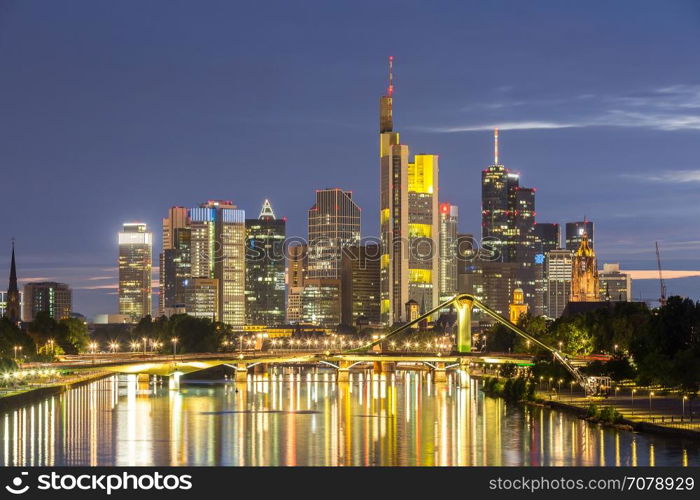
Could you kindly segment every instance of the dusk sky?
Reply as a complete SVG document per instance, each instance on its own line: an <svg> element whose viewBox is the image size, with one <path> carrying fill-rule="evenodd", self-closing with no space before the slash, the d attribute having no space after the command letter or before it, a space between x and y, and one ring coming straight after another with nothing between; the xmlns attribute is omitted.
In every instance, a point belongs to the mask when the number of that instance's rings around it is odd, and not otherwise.
<svg viewBox="0 0 700 500"><path fill-rule="evenodd" d="M288 217L288 236L306 236L306 214L318 187L348 188L363 211L363 236L378 234L378 98L386 88L387 56L395 56L394 125L413 152L440 154L440 200L459 205L461 231L480 234L480 171L492 162L492 127L499 126L501 163L521 173L521 186L537 187L537 222L566 222L587 217L595 222L598 262L620 262L624 270L655 270L654 241L659 240L665 269L686 272L667 275L669 293L700 298L700 277L700 263L700 1L585 1L326 2L136 1L77 0L69 1L0 0L0 158L3 216L0 220L0 287L6 287L11 237L16 238L19 279L64 281L74 288L74 310L87 315L117 311L117 234L123 221L145 221L155 234L154 269L160 249L161 220L171 205L194 206L208 199L230 199L254 218L267 197L278 215ZM634 280L634 298L658 298L657 280Z"/></svg>

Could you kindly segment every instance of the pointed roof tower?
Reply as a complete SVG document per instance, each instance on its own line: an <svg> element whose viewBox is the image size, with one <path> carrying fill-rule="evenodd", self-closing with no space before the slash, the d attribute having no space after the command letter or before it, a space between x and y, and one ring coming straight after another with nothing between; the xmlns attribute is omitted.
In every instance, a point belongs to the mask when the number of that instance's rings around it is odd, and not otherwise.
<svg viewBox="0 0 700 500"><path fill-rule="evenodd" d="M11 262L9 283L8 292L9 293L18 291L17 280L16 268L15 257L15 251L14 238L12 241L12 245Z"/></svg>
<svg viewBox="0 0 700 500"><path fill-rule="evenodd" d="M14 323L18 323L21 319L20 306L20 300L17 282L17 278L15 258L14 237L12 243L12 248L10 272L9 283L7 294L6 316Z"/></svg>
<svg viewBox="0 0 700 500"><path fill-rule="evenodd" d="M259 215L259 219L275 220L276 218L274 212L268 199L265 199L260 213Z"/></svg>

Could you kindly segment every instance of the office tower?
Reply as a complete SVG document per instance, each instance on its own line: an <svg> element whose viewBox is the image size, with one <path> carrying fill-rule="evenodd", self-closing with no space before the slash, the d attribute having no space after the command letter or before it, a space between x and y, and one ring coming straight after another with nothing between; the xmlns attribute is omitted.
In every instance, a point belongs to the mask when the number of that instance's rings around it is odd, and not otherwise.
<svg viewBox="0 0 700 500"><path fill-rule="evenodd" d="M477 263L478 270L476 271L481 289L481 301L504 318L509 318L509 308L513 294L516 288L519 288L522 280L522 267L520 263L514 262L505 262L478 260ZM495 324L495 320L485 315L480 318L480 326L490 326Z"/></svg>
<svg viewBox="0 0 700 500"><path fill-rule="evenodd" d="M574 253L572 264L572 273L571 302L595 302L599 301L600 293L596 254L589 243L589 239L585 231L581 236L579 248Z"/></svg>
<svg viewBox="0 0 700 500"><path fill-rule="evenodd" d="M457 252L458 206L447 203L441 203L439 213L439 235L440 255L439 262L440 270L439 277L440 303L444 302L455 295L458 290L458 263Z"/></svg>
<svg viewBox="0 0 700 500"><path fill-rule="evenodd" d="M605 263L603 267L603 271L599 272L600 292L600 300L606 301L617 302L632 301L632 280L630 275L621 271L619 263Z"/></svg>
<svg viewBox="0 0 700 500"><path fill-rule="evenodd" d="M556 250L550 250L546 255L547 297L547 316L554 319L558 318L561 314L569 301L571 293L572 272L573 252L566 249L558 249Z"/></svg>
<svg viewBox="0 0 700 500"><path fill-rule="evenodd" d="M376 243L358 246L348 247L343 255L341 287L342 291L342 303L341 316L342 324L348 326L365 325L369 324L378 325L380 321L380 305L379 301L380 291L380 247Z"/></svg>
<svg viewBox="0 0 700 500"><path fill-rule="evenodd" d="M382 255L380 262L381 270L381 321L386 326L405 319L405 304L411 299L429 309L436 305L439 298L438 172L438 156L424 154L416 155L413 162L409 163L409 147L400 143L399 134L393 128L393 58L389 57L389 83L386 94L380 97L380 228Z"/></svg>
<svg viewBox="0 0 700 500"><path fill-rule="evenodd" d="M217 321L221 314L221 309L220 305L221 293L220 283L219 279L213 278L196 277L189 280L188 287L187 300L185 308L187 314L196 317Z"/></svg>
<svg viewBox="0 0 700 500"><path fill-rule="evenodd" d="M293 246L289 246L287 252L288 265L287 270L287 323L295 323L301 321L301 316L302 310L301 299L308 263L308 249L307 245L297 245Z"/></svg>
<svg viewBox="0 0 700 500"><path fill-rule="evenodd" d="M513 293L513 298L511 303L509 306L509 321L516 325L522 316L527 315L528 311L528 305L524 301L524 293L522 289L516 288Z"/></svg>
<svg viewBox="0 0 700 500"><path fill-rule="evenodd" d="M152 244L152 233L148 232L146 223L124 223L122 231L118 234L119 252L118 262L119 270L119 292L118 296L119 308L119 313L130 317L133 322L137 322L144 317L151 314L152 293L151 288Z"/></svg>
<svg viewBox="0 0 700 500"><path fill-rule="evenodd" d="M284 321L286 312L285 307L285 266L284 245L286 234L286 219L277 219L269 201L265 200L258 219L246 219L246 322L250 325L281 325Z"/></svg>
<svg viewBox="0 0 700 500"><path fill-rule="evenodd" d="M308 211L308 278L340 278L340 265L342 257L342 249L346 247L359 244L360 238L360 209L353 201L351 192L335 188L316 190L316 199L314 204Z"/></svg>
<svg viewBox="0 0 700 500"><path fill-rule="evenodd" d="M536 316L548 315L547 302L547 293L546 256L549 251L560 248L561 237L559 224L553 223L535 223L534 230L534 261L533 268L535 280L535 297L533 313Z"/></svg>
<svg viewBox="0 0 700 500"><path fill-rule="evenodd" d="M192 278L205 278L218 280L218 311L215 319L237 328L245 325L245 211L238 209L229 201L211 200L187 211L191 233L191 268Z"/></svg>
<svg viewBox="0 0 700 500"><path fill-rule="evenodd" d="M47 312L51 317L57 321L69 318L72 310L72 291L66 284L53 282L32 282L24 285L24 299L22 316L22 320L26 322L33 321L39 312Z"/></svg>
<svg viewBox="0 0 700 500"><path fill-rule="evenodd" d="M8 293L3 291L4 292L0 292L0 318L5 317L9 317L7 308L8 298ZM21 312L23 300L23 293L19 291L19 295L20 311L19 316L16 317L18 322L21 318Z"/></svg>
<svg viewBox="0 0 700 500"><path fill-rule="evenodd" d="M191 231L189 227L178 227L173 229L170 243L171 247L164 249L161 255L161 272L160 281L161 287L159 305L160 303L160 315L170 316L184 309L187 313L187 305L190 301L189 294L191 290Z"/></svg>
<svg viewBox="0 0 700 500"><path fill-rule="evenodd" d="M160 291L158 299L159 315L164 315L166 306L171 309L180 303L174 298L175 276L169 272L174 272L174 266L170 263L170 269L166 269L166 252L169 250L178 250L175 252L170 252L169 257L171 259L178 258L181 262L185 255L189 256L189 248L178 248L179 243L175 235L177 230L187 229L189 227L188 220L188 212L187 208L179 206L169 208L168 217L162 219L162 251L159 255L159 287ZM172 302L165 304L166 298Z"/></svg>
<svg viewBox="0 0 700 500"><path fill-rule="evenodd" d="M332 278L307 278L301 293L301 301L302 307L301 322L313 324L328 328L337 327L341 322L341 301L342 287L340 279Z"/></svg>
<svg viewBox="0 0 700 500"><path fill-rule="evenodd" d="M584 217L584 221L566 223L566 238L565 245L566 249L573 251L577 251L580 245L581 240L584 234L588 237L588 245L592 250L594 247L594 227L593 222L589 221Z"/></svg>
<svg viewBox="0 0 700 500"><path fill-rule="evenodd" d="M11 264L10 269L9 283L7 293L5 299L5 310L3 316L5 316L14 324L18 324L22 316L21 311L21 300L20 293L18 289L15 256L14 239L12 243Z"/></svg>
<svg viewBox="0 0 700 500"><path fill-rule="evenodd" d="M484 268L483 279L488 280L490 276L498 274L498 263L518 265L504 266L503 274L513 278L515 286L523 290L525 302L534 310L536 305L536 271L535 267L536 237L534 229L535 223L535 189L519 186L519 174L504 167L499 161L498 129L494 133L494 163L482 171L482 245L493 252L486 258L490 261ZM514 288L505 287L496 288L485 285L484 298L486 304L497 310L506 315Z"/></svg>

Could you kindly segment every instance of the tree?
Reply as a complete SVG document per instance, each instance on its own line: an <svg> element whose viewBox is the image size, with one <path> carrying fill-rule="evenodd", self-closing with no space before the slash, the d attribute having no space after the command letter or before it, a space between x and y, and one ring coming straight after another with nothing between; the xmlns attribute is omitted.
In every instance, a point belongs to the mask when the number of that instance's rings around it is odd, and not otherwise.
<svg viewBox="0 0 700 500"><path fill-rule="evenodd" d="M88 344L90 339L87 329L87 325L81 320L76 318L60 319L56 342L66 353L75 354L84 351Z"/></svg>

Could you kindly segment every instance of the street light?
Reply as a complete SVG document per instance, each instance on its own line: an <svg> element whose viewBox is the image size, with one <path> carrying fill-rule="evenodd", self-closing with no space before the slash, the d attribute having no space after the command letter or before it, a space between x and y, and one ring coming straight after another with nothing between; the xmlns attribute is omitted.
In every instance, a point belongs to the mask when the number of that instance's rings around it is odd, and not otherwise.
<svg viewBox="0 0 700 500"><path fill-rule="evenodd" d="M173 337L171 340L173 347L173 358L174 356L175 358L178 339L177 337Z"/></svg>
<svg viewBox="0 0 700 500"><path fill-rule="evenodd" d="M118 348L118 343L115 341L114 341L109 344L110 349L114 355L114 352L115 354Z"/></svg>
<svg viewBox="0 0 700 500"><path fill-rule="evenodd" d="M148 341L147 337L143 337L143 351L144 355L146 354L147 346L147 341Z"/></svg>
<svg viewBox="0 0 700 500"><path fill-rule="evenodd" d="M654 392L650 390L649 395L649 418L651 419L652 401L652 397L654 396Z"/></svg>
<svg viewBox="0 0 700 500"><path fill-rule="evenodd" d="M631 393L632 403L632 415L634 415L635 408L634 405L634 394L636 393L636 389L632 389Z"/></svg>
<svg viewBox="0 0 700 500"><path fill-rule="evenodd" d="M54 341L53 339L49 339L48 342L49 346L50 346L51 353L53 356L54 352Z"/></svg>
<svg viewBox="0 0 700 500"><path fill-rule="evenodd" d="M684 418L685 410L684 411L685 404L686 399L687 401L687 396L684 395L682 398L682 419Z"/></svg>

